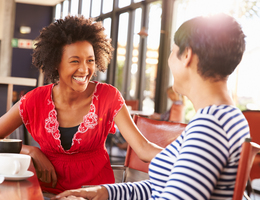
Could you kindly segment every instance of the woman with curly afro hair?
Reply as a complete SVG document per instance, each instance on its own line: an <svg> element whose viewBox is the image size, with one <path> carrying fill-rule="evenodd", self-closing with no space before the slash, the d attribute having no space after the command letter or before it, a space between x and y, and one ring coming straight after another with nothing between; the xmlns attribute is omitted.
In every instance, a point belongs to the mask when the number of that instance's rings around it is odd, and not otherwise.
<svg viewBox="0 0 260 200"><path fill-rule="evenodd" d="M109 133L115 133L115 123L126 140L132 147L141 159L149 162L156 154L160 152L161 148L146 140L135 126L125 104L124 100L119 91L111 85L90 80L97 70L104 72L112 56L113 49L110 42L105 33L101 22L96 22L92 19L68 16L64 19L57 20L40 32L33 55L33 64L44 72L46 79L52 83L32 90L22 97L0 120L0 138L4 138L23 123L31 135L40 146L40 148L33 146L23 145L21 153L28 154L32 157L41 186L43 192L56 194L69 189L74 189L86 185L95 185L115 182L113 172L105 145L106 138Z"/></svg>

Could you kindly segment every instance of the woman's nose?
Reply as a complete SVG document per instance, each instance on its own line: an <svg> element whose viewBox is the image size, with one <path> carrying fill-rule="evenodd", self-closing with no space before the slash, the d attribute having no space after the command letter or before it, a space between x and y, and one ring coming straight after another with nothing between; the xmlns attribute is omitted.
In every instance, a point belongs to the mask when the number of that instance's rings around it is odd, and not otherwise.
<svg viewBox="0 0 260 200"><path fill-rule="evenodd" d="M86 63L82 63L79 67L78 71L81 72L83 72L84 73L88 71L88 65Z"/></svg>

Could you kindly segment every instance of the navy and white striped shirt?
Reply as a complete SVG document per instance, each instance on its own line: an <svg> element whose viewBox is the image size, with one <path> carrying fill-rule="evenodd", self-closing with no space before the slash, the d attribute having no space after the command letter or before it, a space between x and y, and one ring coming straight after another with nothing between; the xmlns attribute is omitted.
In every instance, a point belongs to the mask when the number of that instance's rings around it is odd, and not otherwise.
<svg viewBox="0 0 260 200"><path fill-rule="evenodd" d="M108 191L110 200L115 199L119 200L126 199L136 199L140 200L151 199L200 199L232 199L241 147L245 137L250 137L248 124L240 110L232 106L223 105L219 106L214 105L198 110L195 117L190 121L185 130L180 136L153 159L149 167L149 180L139 182L104 185Z"/></svg>

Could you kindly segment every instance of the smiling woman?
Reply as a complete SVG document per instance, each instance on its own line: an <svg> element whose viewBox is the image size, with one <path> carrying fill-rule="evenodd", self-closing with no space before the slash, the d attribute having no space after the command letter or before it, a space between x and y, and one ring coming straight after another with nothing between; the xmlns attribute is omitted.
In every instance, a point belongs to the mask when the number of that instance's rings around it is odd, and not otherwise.
<svg viewBox="0 0 260 200"><path fill-rule="evenodd" d="M95 57L93 48L91 44L87 41L82 41L68 45L64 46L63 54L62 57L61 62L58 68L59 78L59 83L56 87L65 87L61 90L66 90L66 88L71 89L74 91L78 91L78 92L86 90L86 89L91 78L95 72Z"/></svg>
<svg viewBox="0 0 260 200"><path fill-rule="evenodd" d="M128 143L137 153L140 158L145 161L149 161L162 149L144 139L134 124L123 99L119 91L114 86L90 80L96 71L105 71L112 56L113 49L110 42L105 33L101 22L95 22L91 19L69 16L64 19L60 19L46 27L40 32L33 55L33 64L45 73L46 79L52 83L35 89L24 95L18 103L14 105L10 111L0 118L0 138L6 137L17 127L23 123L36 142L40 145L40 149L36 147L23 145L21 153L31 155L42 190L49 193L56 193L86 185L92 185L110 183L115 181L108 154L104 144L109 133L115 133L115 123Z"/></svg>

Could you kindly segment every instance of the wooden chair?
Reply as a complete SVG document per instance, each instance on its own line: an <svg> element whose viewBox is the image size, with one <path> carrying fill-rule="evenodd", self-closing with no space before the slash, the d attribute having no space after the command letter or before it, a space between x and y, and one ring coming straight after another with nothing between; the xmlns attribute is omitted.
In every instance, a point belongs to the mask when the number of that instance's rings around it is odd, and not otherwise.
<svg viewBox="0 0 260 200"><path fill-rule="evenodd" d="M125 100L125 104L128 106L131 106L131 109L134 110L139 110L139 100Z"/></svg>
<svg viewBox="0 0 260 200"><path fill-rule="evenodd" d="M180 123L176 123L164 121L160 121L147 118L136 115L134 114L133 119L141 133L150 141L162 147L166 147L168 145L173 141L177 139L177 138L182 132L185 128L187 124ZM112 165L113 170L124 169L123 175L122 182L131 181L139 181L148 178L148 169L149 163L146 163L140 160L132 148L128 145L124 166L118 166Z"/></svg>
<svg viewBox="0 0 260 200"><path fill-rule="evenodd" d="M254 142L258 144L260 144L260 111L252 110L244 110L243 113L248 122L250 130L250 135L252 139L252 142ZM253 190L256 193L260 194L260 189L253 189L251 185L251 181L252 181L255 179L259 179L260 177L260 154L257 154L252 165L252 167L250 173L250 180L247 185L247 192L249 196Z"/></svg>
<svg viewBox="0 0 260 200"><path fill-rule="evenodd" d="M237 173L235 186L234 191L233 200L242 200L243 196L243 195L247 198L245 199L250 199L246 193L244 192L246 187L246 184L248 180L250 171L252 166L252 164L256 155L260 150L260 145L257 144L253 142L251 142L251 138L246 138L244 143L242 144L242 148L239 163Z"/></svg>

